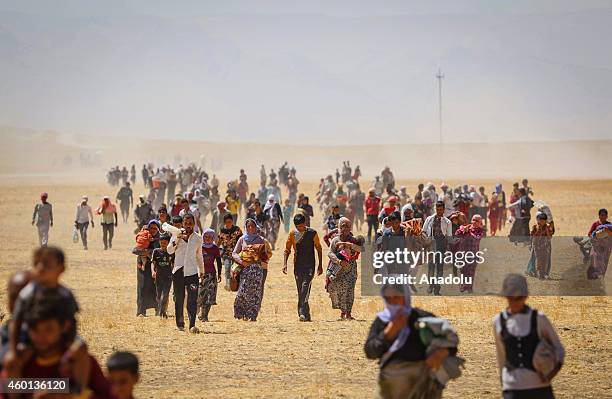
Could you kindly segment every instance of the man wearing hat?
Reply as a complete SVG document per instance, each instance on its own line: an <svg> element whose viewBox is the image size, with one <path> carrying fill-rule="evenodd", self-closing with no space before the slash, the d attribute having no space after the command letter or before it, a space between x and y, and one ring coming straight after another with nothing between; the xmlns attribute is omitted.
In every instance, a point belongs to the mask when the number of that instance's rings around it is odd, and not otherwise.
<svg viewBox="0 0 612 399"><path fill-rule="evenodd" d="M548 318L543 312L530 308L526 303L528 292L527 280L524 276L517 274L508 274L504 280L501 295L507 298L508 307L503 311L494 317L493 322L498 368L500 373L504 399L549 399L554 397L551 385L551 380L561 369L564 359L565 351L555 330Z"/></svg>
<svg viewBox="0 0 612 399"><path fill-rule="evenodd" d="M298 315L300 321L311 321L310 311L308 302L310 293L311 285L315 270L315 248L318 256L318 262L317 275L323 274L322 259L322 249L317 232L313 229L306 226L306 219L304 215L300 214L296 214L293 219L295 227L294 231L290 232L288 236L284 253L284 260L283 273L287 275L287 263L289 256L293 249L294 255L294 273L298 294Z"/></svg>
<svg viewBox="0 0 612 399"><path fill-rule="evenodd" d="M83 195L81 202L77 206L75 220L75 226L78 230L80 234L82 244L84 249L86 250L88 249L87 242L87 230L91 222L92 229L94 226L92 207L88 205L88 197Z"/></svg>
<svg viewBox="0 0 612 399"><path fill-rule="evenodd" d="M39 240L39 246L47 246L48 242L48 238L49 228L53 226L53 218L52 205L47 201L48 195L46 192L40 194L41 203L35 205L35 206L32 218L32 225L36 225L38 230Z"/></svg>

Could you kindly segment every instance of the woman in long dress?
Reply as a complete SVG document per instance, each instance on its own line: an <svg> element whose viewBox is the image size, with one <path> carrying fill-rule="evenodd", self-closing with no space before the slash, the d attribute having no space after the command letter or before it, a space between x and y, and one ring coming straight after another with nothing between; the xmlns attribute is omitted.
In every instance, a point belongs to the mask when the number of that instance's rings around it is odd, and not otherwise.
<svg viewBox="0 0 612 399"><path fill-rule="evenodd" d="M146 316L146 310L152 308L158 310L156 295L156 286L152 276L151 267L151 255L154 249L159 247L159 232L160 226L158 220L151 220L147 227L152 237L148 248L142 250L137 248L132 252L138 256L137 265L137 316Z"/></svg>
<svg viewBox="0 0 612 399"><path fill-rule="evenodd" d="M245 234L240 237L237 242L232 255L236 263L232 268L232 274L239 279L239 286L235 300L234 307L234 318L244 320L256 321L261 305L263 295L264 273L264 267L267 268L267 263L272 254L269 243L260 235L259 227L253 218L245 220Z"/></svg>
<svg viewBox="0 0 612 399"><path fill-rule="evenodd" d="M462 284L460 288L460 292L464 292L473 293L473 283L475 276L475 272L477 265L475 254L479 251L480 241L484 234L482 219L481 215L475 214L472 218L471 224L460 226L454 235L459 238L458 247L458 251L462 252L465 254L469 253L475 256L470 256L471 262L465 261L465 264L460 269L461 275L465 277L466 283Z"/></svg>
<svg viewBox="0 0 612 399"><path fill-rule="evenodd" d="M361 247L356 238L351 235L351 221L343 216L339 221L338 226L338 235L332 239L328 255L330 262L327 275L329 282L328 287L328 291L332 300L332 307L336 309L340 307L342 320L353 320L351 313L354 300L355 287L357 279L357 260L358 256L361 251Z"/></svg>

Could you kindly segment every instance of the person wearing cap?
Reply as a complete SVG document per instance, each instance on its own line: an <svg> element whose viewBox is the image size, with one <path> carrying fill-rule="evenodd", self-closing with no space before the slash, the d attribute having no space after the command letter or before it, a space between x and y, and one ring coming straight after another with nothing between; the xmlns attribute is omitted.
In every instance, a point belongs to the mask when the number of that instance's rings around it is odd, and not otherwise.
<svg viewBox="0 0 612 399"><path fill-rule="evenodd" d="M295 230L291 231L288 236L285 247L283 273L287 275L287 261L293 249L294 256L293 261L295 279L298 293L298 316L300 321L311 321L310 309L308 304L312 281L315 271L315 249L317 253L318 259L317 275L323 274L323 255L319 237L316 231L305 224L306 218L300 214L296 214L293 219Z"/></svg>
<svg viewBox="0 0 612 399"><path fill-rule="evenodd" d="M116 205L111 202L109 196L104 196L102 202L96 211L96 214L101 216L102 218L101 224L103 232L103 236L104 250L112 249L112 241L114 234L114 228L118 226L118 217L116 209Z"/></svg>
<svg viewBox="0 0 612 399"><path fill-rule="evenodd" d="M126 181L123 187L121 187L116 196L116 199L119 203L123 221L124 223L128 222L130 208L132 207L134 202L133 197L133 192L130 186L130 182Z"/></svg>
<svg viewBox="0 0 612 399"><path fill-rule="evenodd" d="M48 242L49 230L50 227L53 227L53 217L52 206L47 200L49 195L45 192L40 194L40 198L41 202L35 205L35 206L32 218L32 226L36 225L38 230L39 242L39 246L47 246Z"/></svg>
<svg viewBox="0 0 612 399"><path fill-rule="evenodd" d="M517 274L508 274L504 280L501 293L507 299L508 307L493 318L494 335L496 348L497 361L504 399L547 399L554 398L551 382L552 378L559 372L564 362L565 350L552 324L543 312L530 308L526 303L528 296L527 280L524 276Z"/></svg>
<svg viewBox="0 0 612 399"><path fill-rule="evenodd" d="M444 253L447 249L449 237L452 237L452 224L450 220L444 216L445 204L441 201L437 201L435 208L435 213L427 217L423 225L423 231L426 236L431 238L433 246L433 250L437 253L443 253L440 255L433 256L433 260L428 263L428 277L430 278L434 276L442 278L444 262L443 263ZM440 295L440 284L430 284L427 291L436 295Z"/></svg>
<svg viewBox="0 0 612 399"><path fill-rule="evenodd" d="M77 206L75 220L75 226L80 234L82 244L84 249L87 250L88 248L87 233L87 229L91 223L92 230L94 228L93 213L91 206L88 205L88 196L83 196L81 202Z"/></svg>

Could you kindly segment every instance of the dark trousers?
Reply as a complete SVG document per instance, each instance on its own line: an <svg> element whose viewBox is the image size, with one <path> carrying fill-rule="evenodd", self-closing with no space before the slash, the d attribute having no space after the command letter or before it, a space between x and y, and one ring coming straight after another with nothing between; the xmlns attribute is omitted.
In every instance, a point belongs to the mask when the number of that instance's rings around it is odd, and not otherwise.
<svg viewBox="0 0 612 399"><path fill-rule="evenodd" d="M156 296L158 307L156 315L161 316L167 316L167 309L169 298L169 294L172 283L172 276L162 276L158 275L156 279Z"/></svg>
<svg viewBox="0 0 612 399"><path fill-rule="evenodd" d="M503 391L503 399L554 399L554 394L551 386L524 390L507 390Z"/></svg>
<svg viewBox="0 0 612 399"><path fill-rule="evenodd" d="M311 289L311 286L314 275L314 267L312 268L295 268L294 276L295 276L297 290L298 292L298 316L304 316L307 321L311 319L309 304L309 297Z"/></svg>
<svg viewBox="0 0 612 399"><path fill-rule="evenodd" d="M435 277L443 277L444 253L447 247L447 243L446 238L440 238L438 239L434 239L434 246L435 256L433 256L434 259L428 263L428 278ZM429 284L429 292L433 292L435 295L439 295L441 287L440 284Z"/></svg>
<svg viewBox="0 0 612 399"><path fill-rule="evenodd" d="M368 242L371 242L372 230L375 236L379 226L379 223L377 215L367 215L367 221L368 227L367 238Z"/></svg>
<svg viewBox="0 0 612 399"><path fill-rule="evenodd" d="M77 228L80 234L81 240L84 248L87 248L87 231L89 226L89 222L85 222L87 223L77 223Z"/></svg>
<svg viewBox="0 0 612 399"><path fill-rule="evenodd" d="M113 223L103 224L105 223L102 224L103 236L104 249L111 248L112 248L112 241L114 234L114 225Z"/></svg>
<svg viewBox="0 0 612 399"><path fill-rule="evenodd" d="M129 215L129 210L130 206L129 199L128 201L124 201L120 202L120 208L123 220L124 224L125 223L128 221Z"/></svg>
<svg viewBox="0 0 612 399"><path fill-rule="evenodd" d="M183 267L174 273L172 278L174 290L176 326L180 328L184 328L184 313L185 293L187 293L187 310L189 321L189 328L195 327L197 308L197 299L199 287L199 280L197 274L185 277L183 274Z"/></svg>

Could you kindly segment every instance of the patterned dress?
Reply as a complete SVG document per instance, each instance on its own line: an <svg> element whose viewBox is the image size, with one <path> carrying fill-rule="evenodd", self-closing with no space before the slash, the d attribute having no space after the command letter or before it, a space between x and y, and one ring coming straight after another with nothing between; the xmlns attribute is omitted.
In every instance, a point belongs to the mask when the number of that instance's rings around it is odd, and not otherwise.
<svg viewBox="0 0 612 399"><path fill-rule="evenodd" d="M260 265L255 263L248 266L241 271L240 276L240 281L234 305L234 317L237 319L245 319L253 321L257 319L258 314L261 307L262 297L262 292L261 287L263 283L263 270Z"/></svg>
<svg viewBox="0 0 612 399"><path fill-rule="evenodd" d="M260 236L258 236L247 244L245 239L246 235L239 238L233 253L233 258L247 264L240 269L239 276L239 285L234 304L234 317L237 319L243 319L255 321L261 308L263 296L264 273L263 266L267 267L263 260L252 260L246 261L240 256L241 252L249 253L252 246L265 245L266 257L265 261L266 263L272 254L268 243Z"/></svg>
<svg viewBox="0 0 612 399"><path fill-rule="evenodd" d="M334 278L330 280L327 288L332 304L332 308L339 309L344 313L350 313L354 302L355 288L357 277L357 260L348 260L348 267L340 267L341 257L339 259L340 251L337 247L338 243L342 242L339 236L335 236L330 243L330 250L328 255L332 264L331 267L337 270ZM360 253L361 249L356 244L354 237L350 236L346 242L354 244L354 250Z"/></svg>
<svg viewBox="0 0 612 399"><path fill-rule="evenodd" d="M537 224L532 227L531 235L533 239L533 251L535 255L535 262L538 278L544 278L547 273L551 258L551 239L555 229L549 224L539 225Z"/></svg>
<svg viewBox="0 0 612 399"><path fill-rule="evenodd" d="M474 254L480 250L480 241L484 234L484 229L475 227L471 224L462 226L455 232L455 235L460 238L458 245L458 251L466 253L470 253ZM475 272L477 265L475 256L468 257L473 261L469 262L465 261L464 266L460 268L460 273L465 277L471 279L469 283L462 284L460 288L460 292L466 291L471 292L473 287L473 283L475 276Z"/></svg>

